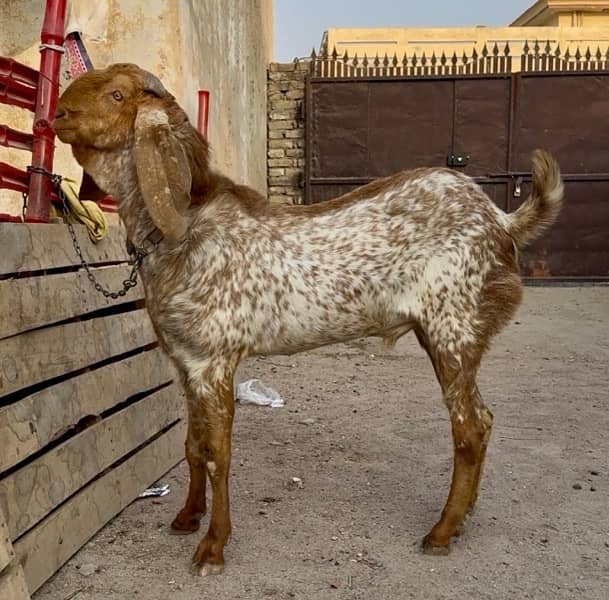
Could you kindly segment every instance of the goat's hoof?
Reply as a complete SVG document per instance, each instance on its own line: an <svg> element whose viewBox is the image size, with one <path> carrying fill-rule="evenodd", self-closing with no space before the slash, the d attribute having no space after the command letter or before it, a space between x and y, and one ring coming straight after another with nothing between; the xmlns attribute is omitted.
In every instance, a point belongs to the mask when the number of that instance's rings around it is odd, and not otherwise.
<svg viewBox="0 0 609 600"><path fill-rule="evenodd" d="M194 515L184 514L181 511L176 517L171 524L170 533L174 535L187 535L198 531L200 527L200 521L204 513L195 513Z"/></svg>
<svg viewBox="0 0 609 600"><path fill-rule="evenodd" d="M193 564L193 569L196 575L203 577L220 574L224 568L224 564L215 564L205 563L201 565L197 564Z"/></svg>
<svg viewBox="0 0 609 600"><path fill-rule="evenodd" d="M211 557L208 559L199 559L200 552L198 549L193 558L192 567L193 574L203 577L220 574L224 568L224 562L222 558L217 560Z"/></svg>
<svg viewBox="0 0 609 600"><path fill-rule="evenodd" d="M430 540L428 536L423 539L422 545L422 550L424 554L434 556L447 556L450 550L449 547L449 543L443 544L439 544Z"/></svg>
<svg viewBox="0 0 609 600"><path fill-rule="evenodd" d="M207 536L202 539L193 556L192 561L194 573L200 576L216 575L222 572L224 567L223 548L224 544L220 543L216 540Z"/></svg>

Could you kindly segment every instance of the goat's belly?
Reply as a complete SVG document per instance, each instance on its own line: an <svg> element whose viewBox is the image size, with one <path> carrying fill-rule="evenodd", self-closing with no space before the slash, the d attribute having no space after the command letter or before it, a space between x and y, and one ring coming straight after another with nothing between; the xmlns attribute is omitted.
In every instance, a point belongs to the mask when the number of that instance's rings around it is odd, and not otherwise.
<svg viewBox="0 0 609 600"><path fill-rule="evenodd" d="M252 347L252 354L283 354L288 355L323 346L371 336L378 336L393 341L411 329L412 325L409 318L402 314L389 315L385 312L381 315L363 310L357 313L345 311L329 315L323 312L305 311L268 324L260 330Z"/></svg>

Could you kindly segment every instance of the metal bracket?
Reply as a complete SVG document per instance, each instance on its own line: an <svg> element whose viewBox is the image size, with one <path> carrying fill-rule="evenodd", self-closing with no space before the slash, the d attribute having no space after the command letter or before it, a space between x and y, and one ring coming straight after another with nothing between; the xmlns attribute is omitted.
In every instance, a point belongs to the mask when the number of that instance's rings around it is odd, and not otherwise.
<svg viewBox="0 0 609 600"><path fill-rule="evenodd" d="M460 154L458 155L452 154L447 156L447 166L452 167L465 167L467 164L470 157L469 155L464 155Z"/></svg>

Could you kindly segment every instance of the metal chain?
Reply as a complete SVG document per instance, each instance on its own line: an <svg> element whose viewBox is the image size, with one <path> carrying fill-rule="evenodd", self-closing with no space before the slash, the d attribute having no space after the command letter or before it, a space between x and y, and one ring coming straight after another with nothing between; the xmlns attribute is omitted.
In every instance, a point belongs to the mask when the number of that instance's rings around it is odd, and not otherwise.
<svg viewBox="0 0 609 600"><path fill-rule="evenodd" d="M97 291L107 298L116 299L120 297L124 297L129 290L137 285L137 272L142 263L143 259L147 256L147 252L139 248L134 248L133 252L129 252L132 258L130 262L132 266L128 279L124 280L122 289L114 292L104 288L97 280L91 271L89 265L84 258L81 246L79 245L74 227L70 221L70 212L66 197L60 186L61 180L61 176L52 173L41 167L28 166L28 172L34 172L48 176L53 184L62 203L62 208L72 240L74 248L85 271L89 280ZM27 194L24 192L23 197L24 203L23 207L24 221L27 201Z"/></svg>
<svg viewBox="0 0 609 600"><path fill-rule="evenodd" d="M74 248L86 273L89 280L97 291L107 298L116 299L120 297L124 297L129 290L137 285L137 272L141 264L147 253L139 249L134 250L131 263L132 268L128 279L124 280L122 289L114 292L104 288L97 280L91 271L89 265L84 258L81 246L79 245L74 227L70 221L70 213L65 194L64 194L59 185L61 179L60 176L53 175L51 178L56 188L59 197L62 203L62 208L72 240Z"/></svg>

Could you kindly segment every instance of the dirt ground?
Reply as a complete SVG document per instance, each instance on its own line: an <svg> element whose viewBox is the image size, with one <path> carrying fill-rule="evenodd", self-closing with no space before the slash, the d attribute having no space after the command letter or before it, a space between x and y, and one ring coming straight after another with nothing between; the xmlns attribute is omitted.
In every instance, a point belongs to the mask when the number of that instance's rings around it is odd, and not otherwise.
<svg viewBox="0 0 609 600"><path fill-rule="evenodd" d="M411 334L389 352L375 339L330 347L296 356L247 360L240 372L240 378L258 377L281 393L287 404L282 408L238 406L235 426L232 490L233 536L227 548L225 574L209 578L194 577L189 571L190 558L202 533L184 537L168 535L168 525L184 499L188 476L183 462L161 480L172 486L169 496L135 501L78 553L36 595L34 600L349 599L550 599L607 600L609 592L609 287L555 288L529 287L515 321L499 336L483 364L479 382L483 398L496 416L478 507L448 557L423 556L418 544L439 515L450 483L451 445L448 419L430 363ZM291 477L302 478L303 488L290 487Z"/></svg>

